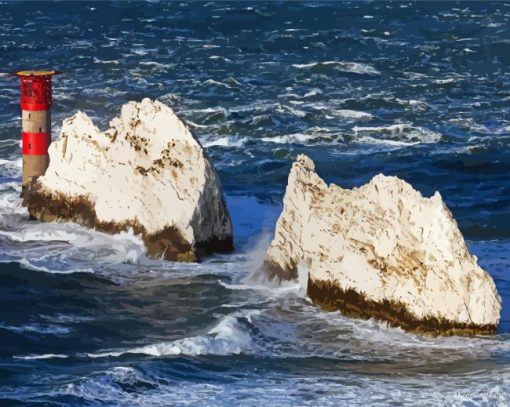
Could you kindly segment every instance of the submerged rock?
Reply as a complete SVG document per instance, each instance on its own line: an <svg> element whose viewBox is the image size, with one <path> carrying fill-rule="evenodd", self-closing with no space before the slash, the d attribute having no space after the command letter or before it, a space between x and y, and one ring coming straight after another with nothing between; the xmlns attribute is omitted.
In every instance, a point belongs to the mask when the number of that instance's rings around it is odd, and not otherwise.
<svg viewBox="0 0 510 407"><path fill-rule="evenodd" d="M377 175L366 185L348 190L332 184L328 186L314 171L314 164L308 156L300 155L291 170L284 199L284 209L277 222L275 236L268 250L265 271L281 279L295 279L302 268L308 270L308 295L316 303L328 310L339 310L346 315L365 319L374 318L386 321L407 331L437 335L470 334L495 334L500 315L501 301L491 276L477 265L477 258L470 254L456 222L437 191L431 198L425 198L409 184L399 178Z"/></svg>
<svg viewBox="0 0 510 407"><path fill-rule="evenodd" d="M121 116L110 121L110 128L102 133L85 113L79 112L64 121L59 140L52 143L49 149L50 163L45 175L32 182L24 195L24 203L33 217L45 221L70 221L111 233L132 228L135 233L142 235L149 255L182 261L196 261L204 254L212 252L225 252L233 249L232 226L218 177L206 153L183 121L178 118L170 108L160 102L144 99L141 103L129 102L122 107Z"/></svg>

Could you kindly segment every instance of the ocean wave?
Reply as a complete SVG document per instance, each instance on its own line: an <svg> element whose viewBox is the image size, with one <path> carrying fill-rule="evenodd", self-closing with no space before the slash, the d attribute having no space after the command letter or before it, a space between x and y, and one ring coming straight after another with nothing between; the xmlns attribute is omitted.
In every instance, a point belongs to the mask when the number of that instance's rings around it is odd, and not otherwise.
<svg viewBox="0 0 510 407"><path fill-rule="evenodd" d="M21 186L19 182L6 182L0 184L0 191L14 190L15 191L19 193L21 192Z"/></svg>
<svg viewBox="0 0 510 407"><path fill-rule="evenodd" d="M112 235L91 229L72 223L58 223L54 222L48 223L41 222L37 223L16 221L0 230L0 235L14 242L23 243L41 243L42 249L44 243L56 242L67 243L72 246L66 249L83 258L91 260L100 252L102 261L113 263L123 262L136 263L145 255L145 247L140 236L134 234L131 229ZM2 200L6 195L1 195L0 200L0 209ZM41 257L51 254L46 252ZM22 207L23 213L27 211Z"/></svg>
<svg viewBox="0 0 510 407"><path fill-rule="evenodd" d="M280 144L305 144L317 138L317 135L311 134L297 133L293 133L295 134L290 134L286 135L269 137L264 137L259 140L266 142Z"/></svg>
<svg viewBox="0 0 510 407"><path fill-rule="evenodd" d="M324 355L346 358L352 360L390 360L402 362L413 361L418 353L422 359L435 360L439 363L448 363L460 360L486 358L494 357L494 354L510 352L510 345L508 333L491 337L463 337L459 336L443 337L429 337L404 331L401 327L391 327L387 322L374 319L364 320L346 317L339 312L326 312L310 304L309 308L303 308L301 318L304 329L308 330L310 325L320 325L322 330L330 335L333 330L338 330L335 344L331 344ZM350 350L348 355L340 355L339 352L347 346ZM389 356L385 350L390 346L396 350Z"/></svg>
<svg viewBox="0 0 510 407"><path fill-rule="evenodd" d="M73 396L96 403L113 403L113 405L125 404L134 405L155 405L162 404L163 399L167 399L162 395L157 395L151 400L150 396L139 394L139 391L159 388L160 384L149 376L134 368L122 366L117 366L100 373L80 378L76 383L69 383L61 387L57 390L58 394ZM131 389L138 389L134 394Z"/></svg>
<svg viewBox="0 0 510 407"><path fill-rule="evenodd" d="M236 291L239 290L258 291L264 293L268 299L280 298L290 296L303 296L303 287L301 282L292 281L276 282L272 280L261 278L258 275L257 278L253 280L248 280L245 282L234 284L236 283L227 283L218 279L219 284L227 289Z"/></svg>
<svg viewBox="0 0 510 407"><path fill-rule="evenodd" d="M81 268L63 269L59 269L55 267L49 268L47 266L34 264L38 260L30 260L26 258L22 258L17 261L23 268L30 270L56 274L62 274L85 273L94 273L93 268Z"/></svg>
<svg viewBox="0 0 510 407"><path fill-rule="evenodd" d="M355 62L341 61L326 61L322 62L314 62L303 64L292 64L293 67L299 69L312 69L319 70L325 68L331 67L338 70L343 72L359 74L364 75L379 75L382 73L372 66L367 64Z"/></svg>
<svg viewBox="0 0 510 407"><path fill-rule="evenodd" d="M339 117L349 119L356 119L360 120L361 119L365 120L372 119L373 115L369 113L361 111L345 109L334 109L329 112L332 114Z"/></svg>
<svg viewBox="0 0 510 407"><path fill-rule="evenodd" d="M93 62L97 64L108 64L119 65L120 63L120 61L118 60L102 60L96 57L93 57Z"/></svg>
<svg viewBox="0 0 510 407"><path fill-rule="evenodd" d="M132 230L124 231L114 235L107 234L72 223L56 223L32 222L22 217L12 217L12 208L10 215L0 212L4 216L0 217L4 223L0 232L0 239L4 245L0 263L17 262L23 268L30 270L55 274L90 273L100 273L120 282L138 272L131 265L145 264L149 267L163 268L160 260L147 258L145 246L142 241L140 236L134 235ZM5 198L5 194L0 196L0 202Z"/></svg>
<svg viewBox="0 0 510 407"><path fill-rule="evenodd" d="M210 58L208 59L215 60L220 60L224 62L231 63L232 61L232 60L223 56L216 55L212 55L208 57Z"/></svg>
<svg viewBox="0 0 510 407"><path fill-rule="evenodd" d="M29 360L36 360L57 359L64 359L69 357L68 355L62 354L56 354L48 353L50 354L30 355L23 356L21 355L17 355L13 356L14 359Z"/></svg>
<svg viewBox="0 0 510 407"><path fill-rule="evenodd" d="M48 321L52 323L65 324L72 324L77 323L88 322L94 320L94 318L89 316L69 314L59 314L53 315L41 315L41 318Z"/></svg>
<svg viewBox="0 0 510 407"><path fill-rule="evenodd" d="M224 87L230 89L239 89L242 85L236 79L232 78L228 78L222 81L218 81L213 79L209 79L203 82L203 85Z"/></svg>
<svg viewBox="0 0 510 407"><path fill-rule="evenodd" d="M10 177L12 178L21 176L22 163L22 159L20 158L14 160L0 159L0 176L6 177Z"/></svg>
<svg viewBox="0 0 510 407"><path fill-rule="evenodd" d="M427 102L419 100L411 99L404 99L396 98L395 101L401 105L411 108L412 110L423 111L424 111L430 108L430 106Z"/></svg>
<svg viewBox="0 0 510 407"><path fill-rule="evenodd" d="M303 104L301 108L309 108L318 111L324 112L324 113L333 117L337 117L346 119L361 120L371 120L374 116L370 113L358 110L346 109L341 109L335 108L331 103L317 102L311 103Z"/></svg>
<svg viewBox="0 0 510 407"><path fill-rule="evenodd" d="M139 62L139 65L157 69L158 70L167 71L167 70L175 67L175 65L173 64L161 63L154 61L143 61Z"/></svg>
<svg viewBox="0 0 510 407"><path fill-rule="evenodd" d="M20 145L20 139L1 139L0 142L0 146L10 145L13 146Z"/></svg>
<svg viewBox="0 0 510 407"><path fill-rule="evenodd" d="M431 81L435 84L442 85L444 85L455 84L464 80L464 78L460 77L448 77L450 78L445 78L435 79Z"/></svg>
<svg viewBox="0 0 510 407"><path fill-rule="evenodd" d="M308 129L306 133L297 133L287 134L279 136L265 137L260 138L261 141L270 143L283 144L292 144L315 145L321 143L326 143L328 144L333 142L344 141L341 135L333 133L330 129L321 127L313 127Z"/></svg>
<svg viewBox="0 0 510 407"><path fill-rule="evenodd" d="M0 329L2 329L17 333L35 333L49 335L47 334L58 335L64 335L69 333L70 329L61 326L53 325L48 324L48 325L39 324L39 323L26 324L18 326L8 325L0 322Z"/></svg>
<svg viewBox="0 0 510 407"><path fill-rule="evenodd" d="M250 348L251 343L251 339L250 335L241 324L241 320L245 320L249 323L252 317L259 314L261 311L250 311L246 313L241 312L226 316L215 326L204 335L185 338L169 342L162 342L119 351L111 351L86 354L90 358L119 357L128 354L138 354L157 357L185 355L189 356L210 355L232 355L239 354Z"/></svg>
<svg viewBox="0 0 510 407"><path fill-rule="evenodd" d="M394 125L375 127L361 127L355 126L353 129L356 137L356 141L360 143L373 144L379 144L391 146L410 146L420 144L438 143L442 138L441 134L425 128L413 126L409 124L394 124Z"/></svg>
<svg viewBox="0 0 510 407"><path fill-rule="evenodd" d="M306 117L307 113L307 112L288 105L278 105L275 109L276 112L280 113L289 114L296 117L302 118Z"/></svg>
<svg viewBox="0 0 510 407"><path fill-rule="evenodd" d="M201 138L201 142L202 146L206 148L215 147L242 147L249 141L249 137L245 137L237 138L239 137L226 136L217 138L209 136L211 137L207 137Z"/></svg>
<svg viewBox="0 0 510 407"><path fill-rule="evenodd" d="M0 235L8 238L13 241L18 242L72 242L80 238L80 235L70 228L61 229L61 228L44 227L43 224L39 224L34 228L29 228L10 231L6 230L0 230Z"/></svg>

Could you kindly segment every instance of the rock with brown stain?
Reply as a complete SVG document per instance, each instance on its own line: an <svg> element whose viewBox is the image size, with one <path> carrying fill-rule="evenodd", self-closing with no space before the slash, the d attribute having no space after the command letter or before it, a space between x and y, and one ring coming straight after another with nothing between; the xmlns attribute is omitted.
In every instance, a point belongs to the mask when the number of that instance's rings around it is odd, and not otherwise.
<svg viewBox="0 0 510 407"><path fill-rule="evenodd" d="M358 188L344 189L334 184L328 185L316 174L312 160L304 155L300 155L291 170L284 200L284 209L277 222L275 236L269 248L265 269L273 277L292 280L307 271L307 293L314 302L329 310L339 310L349 316L366 319L376 318L409 331L434 335L475 334L494 334L500 317L501 301L491 276L478 266L476 257L470 254L455 220L437 191L431 198L426 198L400 178L377 175L367 184Z"/></svg>
<svg viewBox="0 0 510 407"><path fill-rule="evenodd" d="M64 121L59 140L52 143L49 149L50 163L45 175L32 182L24 194L24 203L33 217L43 221L71 221L106 232L113 233L132 228L135 233L141 234L149 255L177 261L198 261L204 254L231 251L233 247L231 222L218 177L206 153L183 121L176 116L172 109L157 101L145 99L141 103L129 102L122 107L120 117L113 119L108 130L101 132L85 113L79 112Z"/></svg>

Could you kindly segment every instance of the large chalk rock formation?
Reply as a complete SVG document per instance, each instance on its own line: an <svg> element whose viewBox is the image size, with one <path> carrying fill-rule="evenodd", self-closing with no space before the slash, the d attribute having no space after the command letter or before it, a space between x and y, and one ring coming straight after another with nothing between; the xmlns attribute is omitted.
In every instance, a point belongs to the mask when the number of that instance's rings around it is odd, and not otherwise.
<svg viewBox="0 0 510 407"><path fill-rule="evenodd" d="M52 143L49 149L50 163L45 175L32 182L25 194L24 203L33 217L44 221L72 221L104 231L113 233L130 228L142 235L149 254L171 260L196 261L205 253L230 251L233 247L231 222L218 177L208 157L185 123L178 118L170 108L159 102L145 99L140 103L130 102L122 106L121 115L110 122L110 128L102 133L85 113L79 112L64 121L59 140Z"/></svg>
<svg viewBox="0 0 510 407"><path fill-rule="evenodd" d="M330 310L339 310L348 316L380 319L407 330L435 335L470 334L493 334L500 317L501 301L491 276L477 265L477 259L470 254L456 222L437 191L431 198L425 198L400 178L377 175L367 185L349 190L332 184L328 186L314 171L314 163L306 156L300 155L292 167L284 199L284 209L278 220L274 239L269 248L266 263L266 270L282 279L293 279L303 269L308 269L308 295L316 303Z"/></svg>

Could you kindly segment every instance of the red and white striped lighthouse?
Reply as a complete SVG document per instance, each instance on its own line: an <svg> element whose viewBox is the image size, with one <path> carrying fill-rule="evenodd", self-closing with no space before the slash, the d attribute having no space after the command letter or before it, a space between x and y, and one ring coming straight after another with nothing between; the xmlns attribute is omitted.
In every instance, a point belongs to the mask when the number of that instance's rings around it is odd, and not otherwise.
<svg viewBox="0 0 510 407"><path fill-rule="evenodd" d="M15 74L20 78L21 84L21 96L20 103L22 111L22 155L23 159L22 178L22 186L25 187L31 181L34 176L40 176L44 174L49 164L48 148L51 141L51 119L52 91L51 84L52 76L61 73L54 71L20 71Z"/></svg>

